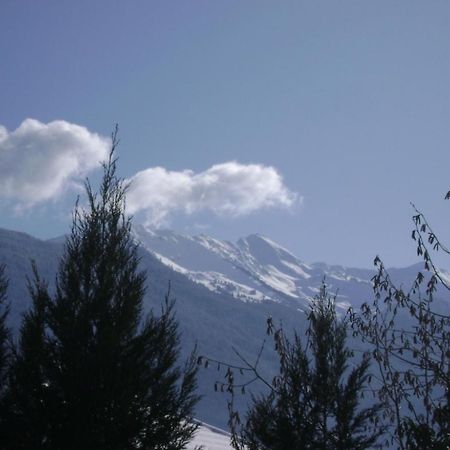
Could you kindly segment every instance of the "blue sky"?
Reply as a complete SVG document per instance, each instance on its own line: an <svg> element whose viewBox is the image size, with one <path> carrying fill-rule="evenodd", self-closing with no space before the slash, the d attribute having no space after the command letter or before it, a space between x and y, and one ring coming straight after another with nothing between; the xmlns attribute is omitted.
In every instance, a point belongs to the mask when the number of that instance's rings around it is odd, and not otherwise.
<svg viewBox="0 0 450 450"><path fill-rule="evenodd" d="M411 200L426 214L444 239L448 230L450 204L442 199L450 186L450 3L446 1L224 1L27 1L3 0L0 5L0 123L5 138L0 147L0 173L4 180L0 201L0 226L25 231L40 237L51 237L68 231L71 207L84 177L98 178L96 162L103 149L83 154L82 140L109 135L116 121L120 126L120 174L127 179L145 173L150 196L160 195L151 168L164 168L161 185L182 177L189 186L190 199L170 197L163 224L183 232L208 234L230 240L257 231L281 243L304 260L370 267L374 256L379 253L388 265L401 266L417 261L410 235ZM56 177L50 173L38 181L38 173L57 153L66 149L68 162L72 151L76 151L79 165L61 184L63 195L50 194L35 201L33 195ZM28 117L45 126L59 119L73 126L51 135L51 152L34 141L37 131L19 139L14 133ZM218 193L207 187L212 167L219 165L219 184L214 186ZM77 126L85 127L90 133L74 143L59 133L81 133ZM149 221L149 210L136 208L136 220ZM1 157L14 143L17 158ZM21 180L35 180L37 184L22 190ZM247 192L247 198L232 190L233 186ZM250 173L247 183L238 178ZM44 152L36 163L35 152ZM261 201L248 201L258 194ZM230 208L220 208L229 200ZM191 197L197 192L202 201ZM235 166L222 166L234 160Z"/></svg>

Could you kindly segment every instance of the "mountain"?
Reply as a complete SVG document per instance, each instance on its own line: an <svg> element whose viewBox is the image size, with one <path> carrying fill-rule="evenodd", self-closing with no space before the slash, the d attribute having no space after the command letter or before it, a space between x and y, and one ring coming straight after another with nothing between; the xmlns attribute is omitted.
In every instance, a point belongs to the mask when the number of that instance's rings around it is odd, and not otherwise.
<svg viewBox="0 0 450 450"><path fill-rule="evenodd" d="M147 274L147 289L144 303L145 311L153 310L158 314L170 283L172 296L176 298L176 312L182 338L181 360L185 360L196 345L199 353L219 360L237 363L239 358L232 352L233 347L239 349L242 355L252 361L257 353L265 337L266 318L270 316L282 320L290 330L298 326L303 327L305 320L303 313L283 305L266 301L258 303L237 301L230 294L213 292L201 284L193 282L183 274L173 270L156 258L153 253L141 247L140 251L141 265ZM19 329L23 312L28 308L30 301L27 285L29 279L33 279L32 260L41 277L48 282L51 291L54 287L59 257L62 253L64 239L40 240L23 233L0 229L0 264L6 264L9 281L8 297L11 304L9 323L15 332ZM224 374L215 370L199 370L199 392L203 397L197 409L197 418L218 427L226 428L227 420L227 396L214 390L214 382L222 378ZM261 372L268 375L274 372L274 361L270 352L265 352L260 361ZM245 405L247 397L240 399L240 404Z"/></svg>
<svg viewBox="0 0 450 450"><path fill-rule="evenodd" d="M148 285L145 300L145 311L159 311L170 282L171 293L176 299L176 312L182 335L182 347L181 358L186 358L197 344L199 353L220 361L238 364L242 363L234 350L238 350L242 357L253 363L264 340L268 315L274 318L275 323L282 322L285 331L297 330L301 335L306 328L305 311L308 307L309 299L317 293L323 280L328 284L330 292L337 292L337 303L343 315L349 305L356 307L373 297L371 279L374 274L372 270L332 266L322 263L305 263L269 238L255 234L231 243L204 235L188 236L169 230L149 230L136 225L133 232L140 245L141 266L148 274ZM0 229L0 264L5 264L10 282L8 294L11 302L10 324L16 331L20 325L21 316L30 303L26 281L33 276L31 261L34 261L40 275L53 289L59 258L63 249L64 239L40 240L19 232ZM203 397L198 407L197 416L200 420L225 429L227 421L227 395L214 390L215 381L223 381L225 371L218 371L216 366L199 370L199 392ZM259 371L269 379L277 372L276 357L268 345L259 361ZM417 265L402 269L393 269L391 273L395 280L408 286L422 266ZM238 398L238 407L245 408L249 395Z"/></svg>
<svg viewBox="0 0 450 450"><path fill-rule="evenodd" d="M374 273L370 270L346 268L341 266L330 266L322 263L314 264L305 263L281 246L263 235L255 234L239 239L236 244L226 241L221 241L205 235L191 236L176 233L170 230L150 230L138 225L134 230L136 238L144 249L151 253L162 263L174 271L184 275L187 279L204 286L210 291L220 294L227 294L238 300L245 302L256 302L271 301L290 307L305 309L311 297L317 293L321 283L324 279L333 291L338 291L338 306L346 310L349 305L359 305L362 300L366 299L371 287L371 279Z"/></svg>
<svg viewBox="0 0 450 450"><path fill-rule="evenodd" d="M230 443L230 435L222 430L207 424L201 423L196 435L192 441L188 445L186 450L194 450L200 446L203 450L232 450Z"/></svg>
<svg viewBox="0 0 450 450"><path fill-rule="evenodd" d="M5 264L9 281L9 289L8 293L11 304L10 324L15 330L19 327L22 313L27 309L30 303L28 288L28 280L33 279L32 262L36 263L39 270L40 275L51 283L54 279L58 265L58 259L61 252L61 244L57 244L37 239L24 233L4 229L0 229L0 264Z"/></svg>

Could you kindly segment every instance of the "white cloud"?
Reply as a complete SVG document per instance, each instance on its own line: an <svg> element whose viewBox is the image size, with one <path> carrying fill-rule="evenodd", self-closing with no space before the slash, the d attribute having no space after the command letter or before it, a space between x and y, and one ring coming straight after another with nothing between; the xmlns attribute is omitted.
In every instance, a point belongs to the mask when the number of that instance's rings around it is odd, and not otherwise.
<svg viewBox="0 0 450 450"><path fill-rule="evenodd" d="M166 223L172 212L182 212L188 215L203 211L209 211L218 216L237 217L270 207L291 207L299 197L284 185L282 178L275 168L258 164L241 164L236 161L215 165L204 171L198 173L188 170L177 172L158 167L150 168L139 172L129 179L131 183L127 198L127 211L132 214L143 213L148 224L159 225ZM110 146L110 139L91 132L84 127L64 121L54 121L46 124L33 119L25 119L15 131L9 131L0 124L0 199L15 205L16 209L23 209L55 199L68 189L79 183L91 170L99 167L99 163L107 157Z"/></svg>
<svg viewBox="0 0 450 450"><path fill-rule="evenodd" d="M242 216L264 208L279 206L284 207L291 207L299 196L285 187L282 178L275 168L256 164L243 165L237 162L228 162L221 164L217 164L204 171L197 174L189 170L179 172L169 171L160 167L151 168L139 172L127 181L131 183L127 198L127 210L133 214L144 212L148 223L157 226L165 223L171 212L181 211L187 214L191 214L205 210L210 211L219 216Z"/></svg>
<svg viewBox="0 0 450 450"><path fill-rule="evenodd" d="M90 170L99 167L99 163L107 157L110 144L109 139L91 132L84 127L60 120L45 124L33 119L27 119L15 130L10 132L4 127L0 125L0 197L15 202L17 207L27 207L56 198L70 185L86 175Z"/></svg>

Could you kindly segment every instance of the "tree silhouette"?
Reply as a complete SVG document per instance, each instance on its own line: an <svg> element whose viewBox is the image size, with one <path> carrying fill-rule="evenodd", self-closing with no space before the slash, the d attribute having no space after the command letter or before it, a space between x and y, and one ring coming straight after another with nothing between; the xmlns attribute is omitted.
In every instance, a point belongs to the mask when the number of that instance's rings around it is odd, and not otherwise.
<svg viewBox="0 0 450 450"><path fill-rule="evenodd" d="M360 450L369 448L375 444L382 431L378 424L379 403L368 407L361 406L360 398L367 386L369 375L369 357L366 353L358 364L353 364L353 352L346 347L347 323L336 316L335 299L328 294L324 283L320 292L313 300L308 316L309 326L305 344L297 333L292 340L287 338L282 328L275 329L272 319L268 320L267 333L272 336L279 365L279 372L271 383L262 377L258 370L259 355L254 366L241 357L244 365L240 367L227 365L226 383L219 383L221 389L231 394L229 423L232 434L232 445L237 450L307 450ZM233 405L234 395L256 380L262 381L269 391L266 395L253 396L243 424ZM236 371L252 375L250 381L240 384L235 383ZM217 361L203 357L201 363Z"/></svg>
<svg viewBox="0 0 450 450"><path fill-rule="evenodd" d="M450 286L443 272L437 268L431 256L434 250L450 256L450 252L434 232L424 215L414 207L412 238L416 243L417 255L423 258L423 270L419 271L409 287L398 286L378 256L373 260L378 273L373 277L374 298L372 303L365 303L359 311L352 311L351 318L353 330L370 346L378 367L379 386L377 390L378 397L386 406L385 414L390 428L390 445L396 444L400 450L416 450L421 449L438 450L450 448L450 317L447 306L440 301L450 290ZM450 191L445 198L450 198Z"/></svg>
<svg viewBox="0 0 450 450"><path fill-rule="evenodd" d="M112 137L112 149L109 160L103 165L103 177L98 194L86 181L87 207L75 207L71 233L67 240L57 276L55 294L51 293L36 273L30 289L34 303L24 319L12 372L12 440L10 448L25 449L153 449L181 450L192 437L197 427L191 420L197 398L195 394L197 370L193 355L182 368L177 365L180 341L170 293L166 297L159 317L153 314L143 317L143 301L146 277L140 270L137 249L130 232L131 223L125 214L125 197L127 186L117 177L115 153L117 142L117 127Z"/></svg>

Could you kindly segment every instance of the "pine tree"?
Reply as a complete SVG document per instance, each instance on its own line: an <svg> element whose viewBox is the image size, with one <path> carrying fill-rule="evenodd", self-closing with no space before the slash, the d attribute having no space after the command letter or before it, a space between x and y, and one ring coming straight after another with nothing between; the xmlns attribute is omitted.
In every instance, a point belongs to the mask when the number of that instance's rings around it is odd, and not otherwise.
<svg viewBox="0 0 450 450"><path fill-rule="evenodd" d="M109 161L104 166L103 178L98 194L86 182L87 208L76 207L71 234L68 238L57 277L55 294L51 295L37 276L32 289L33 307L24 319L14 370L14 387L13 394L15 430L32 425L29 434L19 446L16 442L12 448L123 450L128 449L176 450L184 448L197 428L191 419L196 401L196 368L193 355L182 368L177 366L180 344L177 323L169 293L166 298L159 317L152 313L143 320L143 301L146 277L139 269L138 249L130 233L131 221L124 215L126 186L116 175L115 149L117 144L117 129L113 136L113 145Z"/></svg>
<svg viewBox="0 0 450 450"><path fill-rule="evenodd" d="M273 335L280 366L279 373L270 385L269 395L254 397L243 425L239 426L238 414L231 410L230 421L232 432L232 445L238 450L284 450L288 448L292 450L361 450L369 448L375 444L382 431L376 424L380 408L378 404L367 407L361 407L360 397L367 386L369 374L369 357L365 354L360 362L351 368L352 351L346 347L347 323L336 316L335 299L331 298L323 285L320 293L314 300L308 317L309 325L307 341L305 345L296 333L292 341L285 336L283 329L274 330L272 321L269 321L268 332Z"/></svg>
<svg viewBox="0 0 450 450"><path fill-rule="evenodd" d="M47 284L40 279L36 268L33 263L34 280L28 286L32 302L30 309L24 315L20 331L19 341L16 346L8 373L9 383L9 389L5 397L4 418L6 424L0 448L5 449L53 449L49 437L55 417L51 416L50 399L53 391L50 387L47 373L49 358L48 348L46 344L45 315L49 299Z"/></svg>

